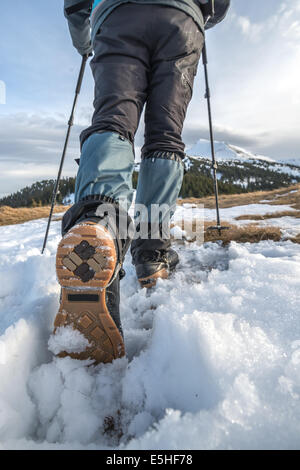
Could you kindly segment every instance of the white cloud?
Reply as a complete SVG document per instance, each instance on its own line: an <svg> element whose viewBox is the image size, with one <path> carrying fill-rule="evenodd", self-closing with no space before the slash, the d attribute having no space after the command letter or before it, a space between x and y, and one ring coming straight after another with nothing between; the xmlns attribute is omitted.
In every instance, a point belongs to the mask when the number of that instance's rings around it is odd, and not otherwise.
<svg viewBox="0 0 300 470"><path fill-rule="evenodd" d="M233 17L235 23L241 31L243 35L247 36L252 41L259 42L271 34L279 36L289 39L289 41L295 42L299 40L300 34L300 1L290 0L288 3L281 3L272 15L267 18L262 18L262 20L258 22L251 22L249 18L245 16L240 16L233 12Z"/></svg>
<svg viewBox="0 0 300 470"><path fill-rule="evenodd" d="M251 29L251 25L250 21L247 17L239 16L241 17L237 17L237 23L241 28L243 34L248 35Z"/></svg>
<svg viewBox="0 0 300 470"><path fill-rule="evenodd" d="M263 23L251 23L249 19L249 18L242 16L237 16L236 18L236 22L237 24L240 28L243 34L250 38L251 40L255 42L261 40L261 36L263 32L265 29L265 24Z"/></svg>
<svg viewBox="0 0 300 470"><path fill-rule="evenodd" d="M11 193L38 180L56 178L66 132L66 122L61 117L33 114L18 113L9 115L0 115L0 194L2 195ZM77 165L73 160L79 156L79 142L78 138L81 130L80 126L74 126L71 136L63 175L75 175L77 170Z"/></svg>

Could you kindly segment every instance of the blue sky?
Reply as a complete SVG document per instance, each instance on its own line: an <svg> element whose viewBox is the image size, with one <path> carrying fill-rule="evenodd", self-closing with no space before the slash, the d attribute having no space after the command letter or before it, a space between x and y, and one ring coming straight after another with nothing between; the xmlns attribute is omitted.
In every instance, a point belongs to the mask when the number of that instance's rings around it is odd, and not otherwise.
<svg viewBox="0 0 300 470"><path fill-rule="evenodd" d="M207 33L212 99L216 138L244 147L255 152L281 158L300 158L300 135L299 131L300 115L300 0L250 0L232 0L232 7L226 21ZM72 46L63 12L63 0L17 0L1 4L0 31L2 36L0 55L0 80L6 84L6 104L0 104L0 194L10 193L39 179L55 177L60 157L81 59ZM187 116L184 132L185 143L190 146L200 138L208 136L202 64L200 63L195 83L194 94ZM93 84L91 73L88 67L80 99L65 168L64 175L75 175L77 169L73 159L79 156L78 136L81 129L88 125L92 114ZM136 147L142 146L143 128L142 123L136 137Z"/></svg>

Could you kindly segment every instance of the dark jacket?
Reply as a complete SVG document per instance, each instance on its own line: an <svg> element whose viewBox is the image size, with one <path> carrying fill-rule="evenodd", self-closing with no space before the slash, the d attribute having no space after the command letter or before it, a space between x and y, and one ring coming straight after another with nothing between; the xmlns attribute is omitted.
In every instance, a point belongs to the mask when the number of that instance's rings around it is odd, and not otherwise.
<svg viewBox="0 0 300 470"><path fill-rule="evenodd" d="M207 3L208 0L82 0L64 0L64 9L65 15L68 21L70 33L72 38L73 44L81 55L92 53L92 45L94 38L102 23L115 8L125 3L151 4L164 5L178 9L185 12L192 17L202 32L204 32L204 21L201 9L201 5ZM206 27L209 28L223 19L226 14L230 4L230 0L215 0L215 5L216 15L215 20L209 20Z"/></svg>

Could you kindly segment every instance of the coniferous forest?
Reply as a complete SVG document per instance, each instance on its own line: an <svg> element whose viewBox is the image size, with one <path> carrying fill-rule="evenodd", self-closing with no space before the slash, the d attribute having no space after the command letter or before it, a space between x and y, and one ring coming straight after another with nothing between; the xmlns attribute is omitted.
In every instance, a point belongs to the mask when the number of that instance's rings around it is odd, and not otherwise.
<svg viewBox="0 0 300 470"><path fill-rule="evenodd" d="M51 203L52 195L55 183L55 180L51 179L52 180L45 180L37 182L20 190L13 194L0 199L0 206L8 206L16 208L19 207L35 207L48 205ZM57 203L60 205L69 194L73 194L75 190L75 177L67 177L61 179L59 187L59 192L57 196Z"/></svg>
<svg viewBox="0 0 300 470"><path fill-rule="evenodd" d="M235 161L220 161L218 165L218 170L217 174L220 194L231 194L248 192L262 190L271 190L289 186L300 181L300 174L299 167L291 165L287 165L283 168L278 170L278 164L264 161ZM180 194L181 198L192 197L203 197L212 195L214 190L211 172L211 164L210 160L203 158L199 159L195 158L191 158L191 165L189 170L185 173ZM15 193L0 199L0 206L21 207L32 207L49 205L51 201L55 180L44 180L35 183L18 191ZM61 180L59 187L59 192L57 198L57 203L68 203L68 196L74 193L75 189L75 177L66 177ZM138 177L138 165L133 174L133 187L136 188Z"/></svg>

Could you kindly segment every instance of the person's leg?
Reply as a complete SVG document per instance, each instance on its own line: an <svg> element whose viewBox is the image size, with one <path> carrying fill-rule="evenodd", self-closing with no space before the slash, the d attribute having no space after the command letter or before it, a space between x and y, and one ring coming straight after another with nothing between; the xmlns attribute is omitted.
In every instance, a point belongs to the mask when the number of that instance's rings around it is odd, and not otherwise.
<svg viewBox="0 0 300 470"><path fill-rule="evenodd" d="M145 11L151 11L152 5L125 4L115 9L103 23L95 38L94 45L94 58L90 61L95 83L94 112L91 125L81 133L81 145L82 149L79 167L76 180L75 197L75 205L64 215L63 230L63 235L80 220L95 217L99 204L113 203L112 212L119 206L117 217L122 213L122 219L126 218L123 213L128 211L133 198L132 175L134 164L134 138L147 95L150 66L150 44L152 39L149 33L149 25ZM125 233L119 234L126 248L128 240L127 227L130 222L128 217L128 223L123 225Z"/></svg>
<svg viewBox="0 0 300 470"><path fill-rule="evenodd" d="M164 227L168 227L171 216L176 206L176 201L181 187L184 170L183 159L185 155L181 134L187 108L192 96L193 84L204 41L203 35L191 17L180 11L167 7L157 8L157 30L159 34L156 46L152 53L151 60L152 68L145 114L145 144L142 150L142 157L136 197L136 204L144 204L148 210L148 219L151 225L161 223ZM165 234L160 232L159 236L155 238L134 240L131 246L133 261L136 266L137 275L143 285L153 285L154 277L166 277L169 270L175 267L178 261L176 254L171 250L169 237ZM165 205L159 220L153 220L151 214L151 208L154 204Z"/></svg>
<svg viewBox="0 0 300 470"><path fill-rule="evenodd" d="M151 76L145 114L145 144L142 150L142 158L146 157L154 152L171 152L181 157L185 157L184 150L185 146L181 137L183 125L188 105L192 97L194 80L204 42L204 36L192 18L183 12L165 7L160 11L156 10L161 22L157 44L151 55Z"/></svg>
<svg viewBox="0 0 300 470"><path fill-rule="evenodd" d="M124 209L131 204L133 192L132 187L132 174L134 166L134 137L137 129L144 104L147 96L149 66L149 41L147 37L147 25L145 19L145 8L149 9L151 6L128 4L119 7L110 14L101 27L95 39L94 48L94 57L91 62L91 66L95 82L94 113L91 126L82 132L81 137L82 150L76 184L75 203L90 195L106 196L118 201L122 200Z"/></svg>
<svg viewBox="0 0 300 470"><path fill-rule="evenodd" d="M95 110L92 125L81 134L82 150L76 184L75 205L64 215L62 229L64 235L57 249L57 276L62 288L60 308L55 320L55 334L59 334L61 327L69 326L83 334L88 343L82 346L82 350L74 348L62 350L61 355L67 355L79 359L92 359L95 363L108 362L125 354L119 311L119 284L122 262L130 240L127 231L130 219L126 213L132 199L132 185L131 181L134 164L134 137L146 96L147 86L148 60L149 56L146 42L142 39L145 34L145 22L137 17L142 7L131 4L117 8L105 21L95 40L95 55L92 61L92 68L95 81ZM124 229L124 233L120 233L120 226Z"/></svg>

